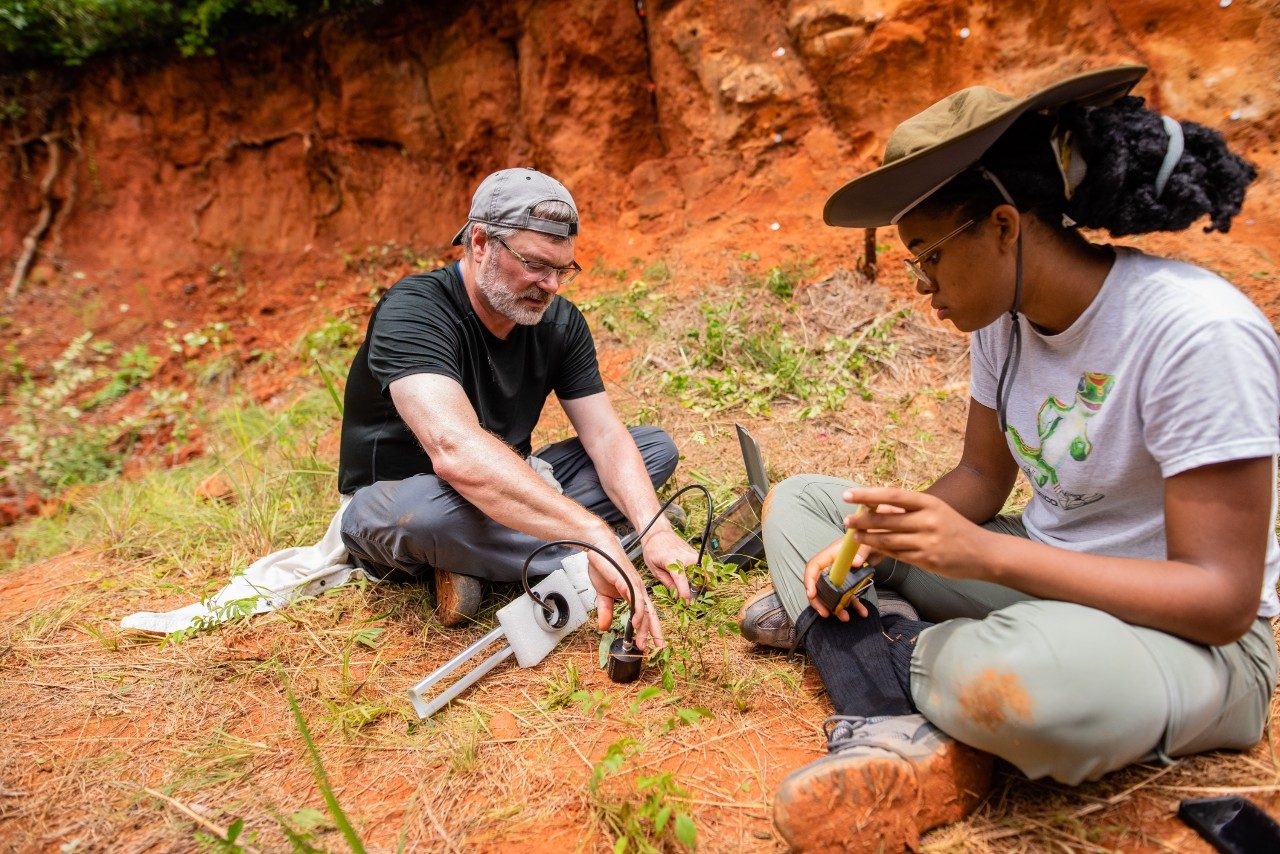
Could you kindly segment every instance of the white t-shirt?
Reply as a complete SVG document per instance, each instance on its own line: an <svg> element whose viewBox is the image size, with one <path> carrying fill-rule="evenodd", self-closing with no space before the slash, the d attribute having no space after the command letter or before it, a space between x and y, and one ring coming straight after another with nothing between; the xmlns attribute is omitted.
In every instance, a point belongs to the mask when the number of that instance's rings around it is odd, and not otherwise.
<svg viewBox="0 0 1280 854"><path fill-rule="evenodd" d="M1198 267L1120 248L1114 265L1092 303L1070 328L1056 335L1041 335L1022 317L1022 360L1007 403L1007 440L1014 457L1035 488L1022 520L1033 540L1082 553L1167 560L1163 507L1164 479L1203 465L1270 456L1280 453L1280 343L1268 319L1228 281ZM1012 330L1007 316L972 335L971 397L995 410L997 383ZM1268 544L1259 616L1280 615L1276 586L1280 570L1280 550L1273 532ZM1275 531L1276 503L1273 489L1270 530Z"/></svg>

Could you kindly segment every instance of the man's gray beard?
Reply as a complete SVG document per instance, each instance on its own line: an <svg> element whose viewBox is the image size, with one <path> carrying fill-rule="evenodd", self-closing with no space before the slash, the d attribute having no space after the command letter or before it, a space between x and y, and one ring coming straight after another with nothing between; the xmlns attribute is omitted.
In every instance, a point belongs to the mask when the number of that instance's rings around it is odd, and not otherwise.
<svg viewBox="0 0 1280 854"><path fill-rule="evenodd" d="M519 294L514 294L498 281L498 272L495 258L493 264L486 269L482 264L477 276L477 288L497 313L520 325L535 325L540 321L551 301L536 285ZM548 300L541 308L532 308L522 303L522 299L529 297Z"/></svg>

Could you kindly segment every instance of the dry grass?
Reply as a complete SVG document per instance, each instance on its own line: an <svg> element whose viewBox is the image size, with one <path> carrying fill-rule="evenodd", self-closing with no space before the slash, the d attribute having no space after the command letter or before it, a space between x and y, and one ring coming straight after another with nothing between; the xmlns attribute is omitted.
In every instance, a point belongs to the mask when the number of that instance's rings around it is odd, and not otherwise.
<svg viewBox="0 0 1280 854"><path fill-rule="evenodd" d="M440 628L422 589L359 585L175 644L120 635L119 617L143 607L174 607L210 591L254 554L318 535L330 508L336 432L321 391L284 413L243 412L209 428L222 442L205 462L96 490L84 504L28 528L28 538L59 525L80 549L0 574L0 707L5 710L0 758L0 848L7 850L228 850L220 840L243 821L236 843L248 850L342 850L346 845L327 814L285 695L292 690L315 737L335 795L370 850L610 850L615 840L605 818L620 805L640 803L640 779L670 771L679 787L668 799L695 819L701 851L778 850L768 804L782 776L822 753L819 722L831 709L805 660L760 652L713 624L670 639L698 652L698 674L663 691L653 667L633 686L613 686L598 668L596 634L581 631L530 671L503 667L430 722L416 722L403 690L485 632L493 617L463 631ZM604 357L624 351L631 368L615 376L610 391L628 418L661 424L682 440L681 481L695 475L730 493L744 482L731 424L742 420L763 443L773 478L805 471L841 472L866 482L921 486L945 470L957 452L966 406L967 359L964 340L917 316L900 317L884 292L842 273L798 290L792 312L781 312L756 291L739 318L749 331L774 322L797 341L816 346L827 333L847 338L891 317L893 356L872 364L865 400L852 393L839 409L801 421L799 400L771 399L769 416L745 417L741 411L696 412L661 390L702 317L696 303L672 304L650 319L636 319L626 304L612 306L621 331L600 336ZM1243 791L1275 813L1280 805L1280 766L1270 739L1245 754L1220 753L1186 759L1171 768L1135 767L1076 789L1027 780L1008 770L973 818L925 837L925 851L1192 850L1200 843L1172 817L1178 799L1211 791ZM232 505L192 501L195 482L217 468L229 473L240 499ZM768 579L758 571L725 585L720 619ZM632 740L616 773L596 772L612 744ZM537 438L551 440L564 433L563 415L554 412ZM676 848L670 830L650 843ZM810 352L811 368L833 369Z"/></svg>

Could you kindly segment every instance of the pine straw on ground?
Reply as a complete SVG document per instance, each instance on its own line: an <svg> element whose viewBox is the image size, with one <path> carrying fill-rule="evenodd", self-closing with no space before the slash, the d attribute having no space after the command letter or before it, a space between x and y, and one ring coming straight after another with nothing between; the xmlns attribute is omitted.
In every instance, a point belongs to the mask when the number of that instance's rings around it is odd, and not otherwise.
<svg viewBox="0 0 1280 854"><path fill-rule="evenodd" d="M739 637L700 629L667 630L670 643L691 653L695 678L676 678L671 689L640 695L661 678L652 666L636 685L614 686L597 667L597 635L581 630L535 669L503 667L430 722L416 722L403 691L492 626L492 607L476 627L447 631L432 618L429 593L419 588L358 585L174 644L119 634L118 619L138 609L178 607L223 581L227 566L202 563L178 523L167 545L133 541L129 511L98 508L113 515L105 541L0 576L0 708L5 709L0 758L0 849L166 851L210 847L240 820L245 830L237 841L252 850L288 850L287 828L316 848L339 850L346 846L329 818L286 698L295 694L316 740L335 794L370 850L610 850L616 837L605 819L623 804L642 802L641 778L671 771L686 794L671 801L692 814L703 851L779 850L769 811L772 794L784 775L823 752L819 724L831 708L806 661L753 649ZM797 421L801 401L774 400L767 417L694 410L659 392L660 372L678 364L679 332L696 324L696 305L670 306L643 355L625 334L601 336L602 357L625 350L636 367L610 387L627 416L661 424L681 440L684 457L677 481L696 475L729 491L744 482L731 424L741 420L761 439L773 479L806 471L839 472L866 482L922 486L954 460L965 415L965 341L917 316L899 318L890 339L897 350L869 375L867 400L853 393L837 411ZM924 837L927 851L1208 851L1174 816L1179 798L1237 791L1280 813L1280 766L1271 732L1248 753L1216 753L1184 759L1171 767L1137 766L1077 788L1029 781L1007 768L973 818ZM850 336L896 309L878 289L839 274L801 290L780 327L801 337L825 330ZM299 531L285 517L261 519L257 536L270 548L296 544L320 516L314 511ZM722 591L732 606L768 582L758 569ZM619 773L592 775L610 746L631 738ZM562 413L550 412L540 438L556 439L565 431ZM332 437L311 445L323 469L333 463ZM223 515L202 536L215 539L230 510L212 504L202 513ZM263 485L241 484L244 503ZM675 847L669 830L657 843Z"/></svg>

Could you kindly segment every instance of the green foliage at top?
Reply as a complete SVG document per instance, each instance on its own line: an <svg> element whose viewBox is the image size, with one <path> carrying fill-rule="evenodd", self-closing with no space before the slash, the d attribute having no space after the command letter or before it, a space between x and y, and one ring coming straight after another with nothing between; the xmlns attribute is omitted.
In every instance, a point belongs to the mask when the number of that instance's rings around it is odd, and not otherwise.
<svg viewBox="0 0 1280 854"><path fill-rule="evenodd" d="M0 0L0 72L56 64L75 66L98 54L175 46L186 56L213 54L214 45L229 38L266 27L301 20L349 8L380 4L382 0Z"/></svg>
<svg viewBox="0 0 1280 854"><path fill-rule="evenodd" d="M686 850L692 851L697 849L697 828L689 813L692 797L689 791L677 783L674 774L669 771L635 776L631 795L625 794L624 766L627 761L641 752L641 746L628 736L609 745L604 757L593 765L588 790L597 813L616 838L612 850L616 854L634 851L640 854L651 854L674 849L673 841ZM611 780L619 780L623 791L607 790L606 785Z"/></svg>

